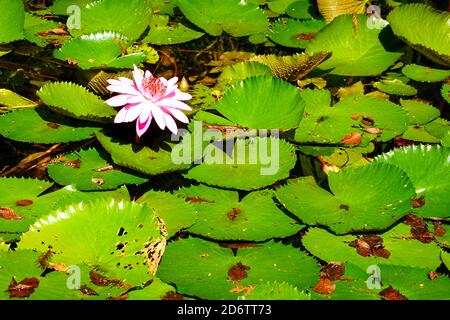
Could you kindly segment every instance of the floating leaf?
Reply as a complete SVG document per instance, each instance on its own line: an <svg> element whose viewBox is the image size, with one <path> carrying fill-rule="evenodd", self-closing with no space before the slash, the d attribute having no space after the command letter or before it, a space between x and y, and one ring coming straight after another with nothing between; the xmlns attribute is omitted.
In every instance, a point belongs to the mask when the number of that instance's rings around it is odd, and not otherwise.
<svg viewBox="0 0 450 320"><path fill-rule="evenodd" d="M397 105L391 102L364 96L351 96L339 102L330 108L331 96L329 90L318 90L304 89L300 93L306 103L305 111L300 125L295 134L295 141L302 143L344 143L346 137L351 138L350 135L356 139L356 134L362 134L362 141L365 142L369 140L388 141L405 131L407 127L407 115L405 111ZM370 134L366 129L377 128L383 131L379 134ZM370 119L369 123L363 119ZM353 117L358 114L361 117Z"/></svg>
<svg viewBox="0 0 450 320"><path fill-rule="evenodd" d="M221 101L216 105L216 109L223 115L235 124L245 128L258 129L287 129L297 127L300 121L304 107L304 103L297 89L288 83L272 77L264 76L252 77L234 85L227 91Z"/></svg>
<svg viewBox="0 0 450 320"><path fill-rule="evenodd" d="M338 173L329 173L329 183L332 194L318 186L312 177L300 178L277 190L276 195L281 204L303 221L310 225L324 225L337 234L343 234L351 232L384 230L409 212L411 208L411 199L415 196L414 188L405 173L394 166L388 166L367 165L357 168L349 168Z"/></svg>
<svg viewBox="0 0 450 320"><path fill-rule="evenodd" d="M321 51L325 51L332 52L332 57L318 67L323 70L330 70L330 74L349 76L372 76L379 75L398 60L402 53L390 50L391 46L386 44L391 42L393 38L389 28L380 29L370 29L366 27L367 21L367 17L363 15L357 15L357 21L360 26L355 33L353 27L351 14L338 17L329 24L310 41L307 47L306 52L311 55Z"/></svg>
<svg viewBox="0 0 450 320"><path fill-rule="evenodd" d="M288 47L299 48L306 48L306 47L311 39L314 38L315 34L321 30L325 25L324 20L317 20L313 19L309 20L301 21L293 19L287 19L283 18L275 22L267 36L275 43Z"/></svg>
<svg viewBox="0 0 450 320"><path fill-rule="evenodd" d="M419 145L421 146L416 146L401 148L377 157L377 161L391 164L397 166L401 169L406 172L415 188L418 197L424 197L425 204L421 207L412 209L416 214L422 217L440 217L444 218L450 216L448 209L450 205L449 197L445 196L448 192L450 186L449 179L445 178L449 176L450 158L450 150L446 148Z"/></svg>
<svg viewBox="0 0 450 320"><path fill-rule="evenodd" d="M12 91L7 89L0 89L0 113L8 111L11 111L15 109L20 109L33 108L37 106L37 103L24 97L23 97Z"/></svg>
<svg viewBox="0 0 450 320"><path fill-rule="evenodd" d="M38 91L38 95L47 106L59 113L82 120L86 120L106 122L110 122L112 117L116 114L114 109L105 104L103 100L83 87L72 83L64 82L54 82L45 85Z"/></svg>
<svg viewBox="0 0 450 320"><path fill-rule="evenodd" d="M440 116L439 110L435 108L431 105L418 101L414 100L406 100L400 99L400 103L404 109L404 110L408 112L409 124L418 125L422 125L426 124Z"/></svg>
<svg viewBox="0 0 450 320"><path fill-rule="evenodd" d="M314 17L310 14L311 9L312 5L310 1L308 0L299 0L301 1L297 1L290 3L286 9L286 14L293 18L300 19L310 19Z"/></svg>
<svg viewBox="0 0 450 320"><path fill-rule="evenodd" d="M270 76L272 75L271 71L269 67L261 63L253 62L240 62L233 65L226 66L221 74L218 79L218 83L222 89L226 89L239 81L244 80L247 78L254 76Z"/></svg>
<svg viewBox="0 0 450 320"><path fill-rule="evenodd" d="M268 22L263 11L259 9L256 5L236 0L179 0L178 5L184 15L193 23L204 30L211 35L218 36L224 31L235 37L245 36L260 32L265 32L268 27Z"/></svg>
<svg viewBox="0 0 450 320"><path fill-rule="evenodd" d="M0 0L0 6L2 9L2 14L0 20L0 44L5 43L14 42L12 41L20 40L24 38L23 31L23 27L25 19L25 13L23 4L21 0Z"/></svg>
<svg viewBox="0 0 450 320"><path fill-rule="evenodd" d="M151 15L149 14L151 9L148 1L136 0L129 0L125 2L121 0L103 0L91 2L81 8L80 13L81 24L80 22L80 29L71 29L70 32L74 37L78 37L82 35L108 31L119 33L130 39L137 40L147 28Z"/></svg>
<svg viewBox="0 0 450 320"><path fill-rule="evenodd" d="M384 247L391 253L388 258L373 256L364 257L358 254L355 249L348 244L357 238L351 235L341 236L337 236L318 228L312 228L303 238L302 242L306 249L315 256L327 262L350 262L365 270L370 265L388 264L404 266L427 268L434 270L440 265L440 249L435 243L424 244L407 236L410 227L400 223L397 227L381 235ZM427 256L427 260L422 258Z"/></svg>
<svg viewBox="0 0 450 320"><path fill-rule="evenodd" d="M242 190L255 190L272 184L280 180L288 177L291 169L295 166L296 160L295 150L292 145L283 140L275 138L267 138L257 137L250 140L237 140L232 153L231 157L225 153L215 145L211 144L205 151L205 155L201 164L191 169L184 177L195 180L209 185ZM260 150L267 150L266 154L256 152L257 148Z"/></svg>
<svg viewBox="0 0 450 320"><path fill-rule="evenodd" d="M417 95L418 92L416 88L412 86L405 83L398 79L395 79L391 80L382 80L378 82L374 82L373 85L374 87L383 92L391 95L408 96L412 96Z"/></svg>
<svg viewBox="0 0 450 320"><path fill-rule="evenodd" d="M411 64L404 66L401 72L409 78L416 81L423 82L439 82L445 80L450 77L450 70L446 70L436 69L428 67L415 64Z"/></svg>
<svg viewBox="0 0 450 320"><path fill-rule="evenodd" d="M205 34L189 28L180 23L173 25L152 25L149 34L142 40L145 42L157 45L170 45L188 42L202 37Z"/></svg>
<svg viewBox="0 0 450 320"><path fill-rule="evenodd" d="M239 201L239 196L238 192L221 190L204 186L194 186L187 188L183 188L176 193L195 206L199 213L198 221L188 230L192 233L218 240L230 240L263 241L272 238L282 238L290 236L299 231L303 227L286 215L278 208L273 200L271 191L261 191L251 193Z"/></svg>
<svg viewBox="0 0 450 320"><path fill-rule="evenodd" d="M101 33L84 35L79 38L75 38L68 42L61 48L55 51L54 56L58 59L67 61L71 64L76 64L83 70L103 68L110 68L121 69L130 68L135 64L139 64L147 59L146 53L141 52L125 55L121 55L126 48L126 39L118 34L110 32L105 32Z"/></svg>
<svg viewBox="0 0 450 320"><path fill-rule="evenodd" d="M270 282L262 284L257 285L250 290L248 294L244 292L243 298L246 300L284 300L282 301L291 300L311 300L311 296L308 294L299 290L292 285L286 282Z"/></svg>
<svg viewBox="0 0 450 320"><path fill-rule="evenodd" d="M220 248L217 244L194 238L190 238L186 240L179 240L168 245L157 275L166 283L176 283L178 292L206 299L235 299L243 294L239 289L243 287L254 286L271 281L288 282L300 290L305 290L314 284L318 279L318 265L313 258L309 257L306 253L292 247L271 241L260 246L252 248L240 248L235 256L230 249Z"/></svg>
<svg viewBox="0 0 450 320"><path fill-rule="evenodd" d="M446 83L444 83L441 89L441 94L445 101L447 101L447 103L450 103L450 84Z"/></svg>
<svg viewBox="0 0 450 320"><path fill-rule="evenodd" d="M101 133L97 133L97 138L107 152L111 154L113 162L121 166L132 169L145 174L154 175L171 172L184 170L189 168L195 159L189 159L188 163L181 163L177 164L172 161L172 148L177 144L170 142L164 142L151 148L121 141L105 135Z"/></svg>
<svg viewBox="0 0 450 320"><path fill-rule="evenodd" d="M94 269L95 271L108 279L119 279L120 286L127 287L139 286L150 280L152 276L149 270L148 256L155 243L159 242L162 238L159 224L148 207L129 202L109 200L102 200L87 205L82 203L54 213L38 221L21 239L21 247L45 252L49 247L56 253L51 260L54 264L75 265L84 265Z"/></svg>
<svg viewBox="0 0 450 320"><path fill-rule="evenodd" d="M406 42L415 49L435 62L446 66L450 66L450 42L448 38L450 13L436 10L433 8L424 4L406 4L392 10L387 18L395 34Z"/></svg>
<svg viewBox="0 0 450 320"><path fill-rule="evenodd" d="M96 127L89 123L68 119L51 112L43 108L34 108L28 109L18 110L7 114L0 117L0 134L9 139L22 142L48 144L80 141L92 138L95 132L97 132L102 128Z"/></svg>
<svg viewBox="0 0 450 320"><path fill-rule="evenodd" d="M29 13L26 13L25 17L24 28L24 36L27 41L37 44L39 46L44 47L48 44L53 43L62 43L66 41L70 38L69 33L60 27L56 22L44 19Z"/></svg>
<svg viewBox="0 0 450 320"><path fill-rule="evenodd" d="M171 237L181 230L187 229L193 225L198 218L197 212L193 205L176 196L165 192L149 191L138 199L138 203L145 203L154 210L154 214L164 221L167 228L168 236Z"/></svg>
<svg viewBox="0 0 450 320"><path fill-rule="evenodd" d="M87 149L63 156L59 163L48 166L48 175L60 185L73 185L76 189L84 191L101 190L108 190L115 189L121 185L126 184L142 184L148 180L128 173L123 172L119 169L113 167L107 156L104 152L97 149ZM103 180L101 184L94 182L99 179Z"/></svg>

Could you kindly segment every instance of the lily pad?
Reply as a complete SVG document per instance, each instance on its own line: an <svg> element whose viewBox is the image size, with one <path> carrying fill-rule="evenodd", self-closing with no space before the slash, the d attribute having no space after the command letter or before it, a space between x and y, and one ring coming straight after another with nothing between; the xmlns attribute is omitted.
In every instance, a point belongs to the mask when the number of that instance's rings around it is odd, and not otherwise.
<svg viewBox="0 0 450 320"><path fill-rule="evenodd" d="M269 283L260 284L256 286L252 291L247 294L245 292L241 299L250 300L280 300L284 301L289 300L294 300L298 301L303 300L311 300L311 296L304 292L299 290L292 285L286 282L267 282Z"/></svg>
<svg viewBox="0 0 450 320"><path fill-rule="evenodd" d="M441 264L440 257L440 248L434 243L425 244L415 239L409 238L405 235L410 235L410 227L404 224L399 224L397 227L381 235L384 247L389 253L388 258L380 257L371 255L365 257L357 253L357 249L349 245L358 238L352 235L338 236L332 234L322 229L316 228L311 228L303 238L302 242L306 249L315 256L327 262L350 262L365 270L369 266L383 264L424 268L435 269ZM422 258L427 256L427 259Z"/></svg>
<svg viewBox="0 0 450 320"><path fill-rule="evenodd" d="M315 260L298 249L272 241L253 248L240 248L235 256L231 249L221 248L217 244L194 238L169 243L158 271L158 276L167 283L176 283L178 292L184 294L205 299L235 299L243 293L249 287L253 287L259 284L276 281L281 282L288 282L300 290L305 290L314 284L318 279L319 266Z"/></svg>
<svg viewBox="0 0 450 320"><path fill-rule="evenodd" d="M397 166L401 169L406 172L415 188L417 194L416 197L424 202L423 205L413 209L416 214L423 217L439 217L444 218L450 216L449 208L450 206L450 199L446 195L450 187L449 171L450 163L450 151L448 148L419 145L421 146L404 147L384 154L376 158L377 162L388 163Z"/></svg>
<svg viewBox="0 0 450 320"><path fill-rule="evenodd" d="M248 78L254 76L271 76L272 73L269 67L261 63L255 62L250 62L246 61L244 62L240 62L233 65L226 66L223 71L220 75L218 79L218 83L222 89L226 90L227 89L234 84L240 81Z"/></svg>
<svg viewBox="0 0 450 320"><path fill-rule="evenodd" d="M450 18L450 13L436 10L428 5L422 4L406 4L396 8L389 14L387 18L395 34L406 42L415 49L435 62L445 66L450 66L450 42L448 38L448 34L450 29L448 22Z"/></svg>
<svg viewBox="0 0 450 320"><path fill-rule="evenodd" d="M104 200L91 203L87 205L81 203L53 213L35 223L21 239L21 247L46 252L50 247L54 254L51 259L51 263L69 265L82 265L92 268L108 279L117 280L124 287L140 286L153 278L149 268L149 256L157 243L162 241L160 226L150 208L131 202L108 200Z"/></svg>
<svg viewBox="0 0 450 320"><path fill-rule="evenodd" d="M0 135L12 140L29 143L37 143L48 144L80 141L93 138L95 133L102 129L90 123L72 120L56 114L44 108L37 108L18 110L4 115L0 117Z"/></svg>
<svg viewBox="0 0 450 320"><path fill-rule="evenodd" d="M146 204L154 210L154 214L164 221L167 228L168 237L172 237L179 231L187 229L193 225L198 218L197 210L193 205L188 202L181 199L175 195L166 192L148 191L138 199L138 202Z"/></svg>
<svg viewBox="0 0 450 320"><path fill-rule="evenodd" d="M105 68L123 69L130 68L143 62L148 58L146 52L139 52L126 55L122 55L123 50L127 45L127 39L118 34L110 32L104 32L102 33L84 35L78 38L75 38L68 42L62 47L54 52L55 58L77 65L83 70Z"/></svg>
<svg viewBox="0 0 450 320"><path fill-rule="evenodd" d="M446 83L444 83L441 89L441 94L444 99L447 103L450 103L450 84Z"/></svg>
<svg viewBox="0 0 450 320"><path fill-rule="evenodd" d="M100 133L97 133L97 138L105 150L110 153L113 161L116 164L145 174L152 175L186 170L192 166L192 164L196 159L188 155L188 161L179 163L172 159L173 148L177 146L177 143L162 141L151 147L143 146L122 141ZM186 139L186 144L191 143L190 139ZM179 146L182 147L184 142L180 142Z"/></svg>
<svg viewBox="0 0 450 320"><path fill-rule="evenodd" d="M435 69L428 67L415 64L410 64L403 67L402 72L405 75L409 78L416 81L423 82L439 82L445 80L450 77L450 70Z"/></svg>
<svg viewBox="0 0 450 320"><path fill-rule="evenodd" d="M149 43L157 45L170 45L183 43L195 40L203 36L205 34L189 28L180 23L175 24L167 25L152 25L149 33L143 40L144 43Z"/></svg>
<svg viewBox="0 0 450 320"><path fill-rule="evenodd" d="M291 169L295 166L296 158L294 147L285 141L277 138L268 138L256 137L249 140L238 140L234 146L231 157L212 143L205 151L205 155L201 164L191 169L184 177L195 180L209 185L242 190L254 190L271 185L278 181L288 177ZM267 151L258 155L255 148Z"/></svg>
<svg viewBox="0 0 450 320"><path fill-rule="evenodd" d="M378 82L373 82L373 86L382 92L392 95L405 96L412 96L417 95L418 92L416 88L398 79L394 79L392 80L382 80Z"/></svg>
<svg viewBox="0 0 450 320"><path fill-rule="evenodd" d="M272 191L259 191L251 193L240 200L238 192L212 188L200 185L182 189L176 192L178 196L183 198L188 202L193 204L200 214L197 222L188 230L192 233L217 240L231 240L262 241L273 238L284 238L293 235L304 227L288 216L281 210L277 206L272 198L273 194Z"/></svg>
<svg viewBox="0 0 450 320"><path fill-rule="evenodd" d="M257 6L253 4L236 0L179 0L178 5L184 15L193 23L204 30L211 35L218 36L224 31L235 37L247 36L259 32L265 32L268 27L268 21L263 11Z"/></svg>
<svg viewBox="0 0 450 320"><path fill-rule="evenodd" d="M14 42L12 41L20 40L24 38L23 29L25 18L25 13L23 3L21 0L0 0L0 6L2 9L2 14L0 20L0 25L3 27L0 27L0 44Z"/></svg>
<svg viewBox="0 0 450 320"><path fill-rule="evenodd" d="M300 125L295 134L295 141L302 143L321 143L336 144L338 143L347 144L351 143L345 139L351 135L361 135L359 139L352 144L359 144L359 142L367 142L371 140L382 141L388 141L404 132L407 127L407 114L401 107L391 102L364 96L352 96L340 101L332 107L330 107L331 97L329 90L317 90L305 89L301 91L301 95L306 103L305 111Z"/></svg>
<svg viewBox="0 0 450 320"><path fill-rule="evenodd" d="M77 189L83 191L106 190L111 190L125 184L132 184L137 185L146 182L147 180L132 174L124 172L118 168L114 168L107 154L101 150L92 148L87 150L81 150L77 152L63 156L61 162L48 166L48 175L56 182L61 185L72 185Z"/></svg>
<svg viewBox="0 0 450 320"><path fill-rule="evenodd" d="M416 125L422 125L426 124L440 116L440 111L429 104L415 100L406 100L400 99L400 103L406 112L408 112L409 124Z"/></svg>
<svg viewBox="0 0 450 320"><path fill-rule="evenodd" d="M275 43L288 47L297 48L306 48L310 40L325 26L325 22L322 20L317 20L313 19L302 21L297 20L293 19L287 19L283 18L277 21L276 21L267 36Z"/></svg>
<svg viewBox="0 0 450 320"><path fill-rule="evenodd" d="M148 1L136 0L130 0L126 1L118 0L102 0L90 2L81 8L80 13L80 29L71 29L70 32L74 37L78 37L82 35L108 31L119 33L130 39L136 40L140 37L147 27L151 17L150 12L151 8Z"/></svg>
<svg viewBox="0 0 450 320"><path fill-rule="evenodd" d="M304 107L304 102L296 88L287 82L268 76L250 77L249 78L232 86L225 94L221 101L216 105L216 109L223 115L238 126L254 129L288 129L297 127L301 119Z"/></svg>
<svg viewBox="0 0 450 320"><path fill-rule="evenodd" d="M330 70L330 74L348 76L373 76L381 74L399 59L402 53L394 51L391 44L393 37L388 26L382 30L367 28L367 17L364 15L357 15L357 23L358 27L354 28L351 15L343 15L336 18L312 39L307 46L306 52L311 55L321 51L325 51L332 52L332 57L318 67L323 70Z"/></svg>
<svg viewBox="0 0 450 320"><path fill-rule="evenodd" d="M53 110L64 115L83 120L106 122L111 122L112 117L116 114L114 109L105 104L103 100L83 87L76 84L65 82L53 82L43 86L37 93L44 103Z"/></svg>
<svg viewBox="0 0 450 320"><path fill-rule="evenodd" d="M395 166L366 165L358 168L349 168L338 173L329 173L329 183L332 194L318 186L312 177L300 178L277 190L276 195L281 204L303 221L309 225L324 225L337 234L344 234L352 232L378 231L386 229L405 215L412 208L411 201L415 194L413 186L404 172Z"/></svg>

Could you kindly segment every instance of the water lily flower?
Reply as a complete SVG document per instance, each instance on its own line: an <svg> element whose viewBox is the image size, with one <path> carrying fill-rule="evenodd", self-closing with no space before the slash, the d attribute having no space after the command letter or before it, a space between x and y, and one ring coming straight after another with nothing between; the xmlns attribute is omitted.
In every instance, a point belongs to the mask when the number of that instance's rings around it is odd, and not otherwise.
<svg viewBox="0 0 450 320"><path fill-rule="evenodd" d="M108 90L119 94L105 101L109 106L116 107L124 106L117 114L114 120L115 123L132 122L136 120L136 132L138 137L141 137L148 129L153 119L162 131L167 127L172 133L177 134L178 128L175 119L183 123L188 123L189 119L181 110L192 110L184 101L189 101L192 97L190 94L180 91L177 84L179 78L175 77L168 80L163 77L156 78L148 71L144 72L134 66L133 76L134 80L122 77L117 80L113 79L108 80L109 85Z"/></svg>

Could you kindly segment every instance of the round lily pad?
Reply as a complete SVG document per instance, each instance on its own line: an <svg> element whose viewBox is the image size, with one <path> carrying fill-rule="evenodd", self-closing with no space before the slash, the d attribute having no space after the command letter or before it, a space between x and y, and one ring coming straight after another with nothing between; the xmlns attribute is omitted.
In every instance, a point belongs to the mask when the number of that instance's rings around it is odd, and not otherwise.
<svg viewBox="0 0 450 320"><path fill-rule="evenodd" d="M0 6L2 9L2 14L0 20L0 24L3 28L0 28L0 43L7 43L22 39L24 38L23 31L23 27L25 18L25 14L23 2L20 0L0 0Z"/></svg>
<svg viewBox="0 0 450 320"><path fill-rule="evenodd" d="M81 150L77 152L63 156L59 163L48 166L48 173L50 177L60 185L72 185L79 190L83 191L106 190L115 189L121 185L128 184L132 184L136 185L144 183L148 180L132 174L124 172L118 168L114 168L108 154L101 150L92 148L87 150Z"/></svg>
<svg viewBox="0 0 450 320"><path fill-rule="evenodd" d="M69 119L51 112L44 108L37 108L19 110L0 116L0 134L9 139L22 142L47 144L71 142L85 140L93 138L95 132L99 132L101 128L95 126L90 123Z"/></svg>
<svg viewBox="0 0 450 320"><path fill-rule="evenodd" d="M412 96L417 95L418 92L416 88L410 85L405 83L398 79L394 79L392 80L382 80L378 82L373 82L373 86L382 92L392 95L407 96Z"/></svg>
<svg viewBox="0 0 450 320"><path fill-rule="evenodd" d="M297 127L301 119L304 107L304 102L296 88L287 82L268 76L260 76L249 78L232 86L225 94L221 101L216 105L216 109L223 115L235 124L245 128L258 129L288 129Z"/></svg>
<svg viewBox="0 0 450 320"><path fill-rule="evenodd" d="M184 175L186 178L195 180L209 185L242 190L254 190L268 186L278 181L288 177L291 169L295 166L296 160L295 150L293 146L287 142L283 140L271 137L271 138L256 137L249 140L242 140L238 139L235 143L231 157L216 145L212 144L205 150L204 157L201 164L191 169ZM256 146L260 150L265 150L264 154L256 152Z"/></svg>
<svg viewBox="0 0 450 320"><path fill-rule="evenodd" d="M303 21L283 18L277 21L276 21L267 36L275 43L288 47L299 48L306 48L310 40L325 26L325 22L322 20L318 20L312 19Z"/></svg>
<svg viewBox="0 0 450 320"><path fill-rule="evenodd" d="M450 198L446 196L450 187L449 177L450 157L450 151L448 148L436 146L436 147L421 145L401 148L382 155L376 158L377 162L388 163L397 166L405 172L411 180L417 194L416 198L421 199L422 205L418 205L412 210L422 217L449 217Z"/></svg>
<svg viewBox="0 0 450 320"><path fill-rule="evenodd" d="M318 186L312 177L300 178L277 190L276 195L280 202L300 219L310 225L324 225L337 234L343 234L353 232L384 230L408 213L412 207L411 200L415 194L413 186L404 172L395 166L366 165L358 168L349 168L338 173L329 173L329 183L332 194Z"/></svg>
<svg viewBox="0 0 450 320"><path fill-rule="evenodd" d="M402 72L405 75L409 78L416 81L423 82L439 82L445 80L450 77L450 70L435 69L428 67L415 64L410 64L403 67Z"/></svg>
<svg viewBox="0 0 450 320"><path fill-rule="evenodd" d="M400 99L400 103L406 112L408 112L409 124L416 125L422 125L426 124L440 116L440 111L429 104L422 102L414 100L406 100Z"/></svg>
<svg viewBox="0 0 450 320"><path fill-rule="evenodd" d="M72 83L64 82L54 82L43 86L37 93L44 103L52 109L61 114L83 120L106 122L111 122L113 117L116 113L113 108L105 104L103 100L83 87Z"/></svg>
<svg viewBox="0 0 450 320"><path fill-rule="evenodd" d="M199 216L197 222L188 230L192 233L217 240L230 240L263 241L272 238L282 238L290 236L301 230L303 226L288 216L278 208L272 198L273 192L267 190L255 192L249 194L240 200L238 192L212 188L201 185L181 189L176 193L185 199L185 201L192 203L199 212Z"/></svg>
<svg viewBox="0 0 450 320"><path fill-rule="evenodd" d="M276 281L281 282L288 282L300 290L306 290L318 280L319 266L315 260L298 249L272 241L258 246L238 249L236 256L231 249L223 248L214 243L195 238L176 241L169 244L164 255L157 275L165 282L176 284L179 293L206 299L235 299L243 294L246 290L259 284Z"/></svg>
<svg viewBox="0 0 450 320"><path fill-rule="evenodd" d="M365 270L369 265L389 264L394 265L415 267L428 268L432 270L436 269L440 264L440 248L434 243L426 244L411 238L410 227L404 224L399 224L397 227L381 235L383 248L389 252L388 258L373 255L363 256L358 253L356 248L350 245L359 238L353 235L337 236L332 234L322 229L316 228L311 228L303 238L302 242L306 249L315 256L327 262L350 262Z"/></svg>
<svg viewBox="0 0 450 320"><path fill-rule="evenodd" d="M192 204L172 194L166 192L148 191L138 199L138 202L146 204L154 210L154 214L164 221L167 228L168 237L174 236L179 231L187 229L193 225L198 218L197 210Z"/></svg>
<svg viewBox="0 0 450 320"><path fill-rule="evenodd" d="M152 272L157 270L150 270L150 260L161 254L164 247L156 245L163 240L159 224L149 207L127 201L115 201L111 199L84 204L80 203L75 206L71 206L42 218L31 227L29 231L22 236L21 247L46 252L50 247L54 254L51 259L51 263L69 265L83 265L96 270L105 277L112 280L119 279L124 286L132 287L141 285L152 279Z"/></svg>

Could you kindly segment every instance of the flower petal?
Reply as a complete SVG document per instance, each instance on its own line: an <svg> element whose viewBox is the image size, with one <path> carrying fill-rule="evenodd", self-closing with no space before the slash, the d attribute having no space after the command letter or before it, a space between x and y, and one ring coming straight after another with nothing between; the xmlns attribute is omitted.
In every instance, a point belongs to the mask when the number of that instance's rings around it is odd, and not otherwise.
<svg viewBox="0 0 450 320"><path fill-rule="evenodd" d="M163 113L165 121L165 125L166 124L168 129L174 134L176 135L178 131L178 130L177 126L175 122L171 116L171 115L167 113Z"/></svg>
<svg viewBox="0 0 450 320"><path fill-rule="evenodd" d="M183 123L189 123L189 119L188 118L183 112L177 109L171 108L164 108L165 111L169 113L178 120Z"/></svg>
<svg viewBox="0 0 450 320"><path fill-rule="evenodd" d="M191 100L192 98L192 96L190 94L183 92L179 90L175 90L176 93L175 98L175 99L184 101Z"/></svg>
<svg viewBox="0 0 450 320"><path fill-rule="evenodd" d="M158 105L164 107L168 107L183 110L191 111L193 109L186 104L180 101L173 99L164 99L157 102Z"/></svg>
<svg viewBox="0 0 450 320"><path fill-rule="evenodd" d="M151 111L152 115L160 129L163 130L165 129L166 125L163 112L160 107L155 106Z"/></svg>
<svg viewBox="0 0 450 320"><path fill-rule="evenodd" d="M136 132L139 137L141 137L148 129L152 121L152 117L150 114L146 117L144 117L141 115L138 119L136 123Z"/></svg>
<svg viewBox="0 0 450 320"><path fill-rule="evenodd" d="M130 86L121 84L122 85L111 85L106 88L109 90L109 91L118 93L134 95L139 95L140 93L134 86Z"/></svg>
<svg viewBox="0 0 450 320"><path fill-rule="evenodd" d="M167 86L174 86L178 81L178 77L174 77L170 79L167 81Z"/></svg>
<svg viewBox="0 0 450 320"><path fill-rule="evenodd" d="M127 101L128 103L133 104L137 104L147 101L147 100L144 96L140 95L135 95L133 96L129 96L128 100Z"/></svg>
<svg viewBox="0 0 450 320"><path fill-rule="evenodd" d="M109 105L109 106L116 107L122 106L128 103L128 101L127 103L128 98L132 97L132 96L124 94L120 95L117 95L105 101L105 103Z"/></svg>
<svg viewBox="0 0 450 320"><path fill-rule="evenodd" d="M127 122L131 122L135 120L140 116L141 109L140 106L134 106L130 107L126 107L122 108L116 116L114 122L117 123Z"/></svg>

